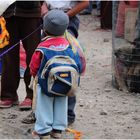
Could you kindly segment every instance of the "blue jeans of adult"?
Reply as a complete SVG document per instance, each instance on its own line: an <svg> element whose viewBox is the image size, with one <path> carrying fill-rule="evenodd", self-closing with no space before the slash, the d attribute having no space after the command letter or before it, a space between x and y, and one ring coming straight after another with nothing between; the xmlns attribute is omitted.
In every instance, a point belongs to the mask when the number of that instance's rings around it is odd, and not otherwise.
<svg viewBox="0 0 140 140"><path fill-rule="evenodd" d="M69 20L69 22L68 31L77 38L78 36L78 32L80 21L77 16L73 16L75 17L71 17ZM69 122L74 122L75 120L75 112L74 111L76 103L76 96L72 97L68 97L68 122L71 123Z"/></svg>

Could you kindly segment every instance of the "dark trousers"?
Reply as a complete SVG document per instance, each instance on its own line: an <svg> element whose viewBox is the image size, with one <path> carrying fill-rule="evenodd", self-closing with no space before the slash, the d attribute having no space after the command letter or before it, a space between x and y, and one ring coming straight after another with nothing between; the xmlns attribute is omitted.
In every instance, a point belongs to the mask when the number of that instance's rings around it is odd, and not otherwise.
<svg viewBox="0 0 140 140"><path fill-rule="evenodd" d="M112 29L112 1L101 1L101 28L104 29Z"/></svg>
<svg viewBox="0 0 140 140"><path fill-rule="evenodd" d="M72 33L77 39L78 35L79 23L80 23L79 19L75 16L71 18L70 18L69 22L70 21L69 23L68 30L71 34ZM72 97L68 97L68 121L74 121L75 119L75 114L74 110L76 103L76 96Z"/></svg>
<svg viewBox="0 0 140 140"><path fill-rule="evenodd" d="M17 90L19 85L20 79L20 72L19 68L20 68L19 49L19 43L17 46L2 57L2 68L1 87L1 99L11 99L15 100L18 96L17 94ZM18 17L12 16L14 17L7 18L6 21L7 30L8 30L10 37L10 44L3 50L1 52L7 49L12 46L25 37L35 30L36 28L40 26L41 22L41 19L39 18L28 18ZM24 75L24 79L27 95L25 96L31 99L33 98L33 91L27 86L29 86L31 77L29 67L30 62L32 55L35 50L37 46L40 42L41 38L41 28L34 33L23 41L22 43L26 53L26 60L27 68Z"/></svg>

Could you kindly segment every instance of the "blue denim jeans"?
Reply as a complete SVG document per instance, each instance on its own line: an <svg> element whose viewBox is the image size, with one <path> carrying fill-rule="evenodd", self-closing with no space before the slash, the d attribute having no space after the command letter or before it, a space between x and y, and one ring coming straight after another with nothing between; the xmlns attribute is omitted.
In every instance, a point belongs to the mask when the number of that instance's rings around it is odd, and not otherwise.
<svg viewBox="0 0 140 140"><path fill-rule="evenodd" d="M67 108L68 106L67 97L49 97L43 93L42 94L41 88L38 84L37 91L37 97L36 101L35 118L36 116L35 128L34 128L37 133L40 134L44 134L50 132L51 132L52 129L62 130L62 131L66 129L67 127Z"/></svg>
<svg viewBox="0 0 140 140"><path fill-rule="evenodd" d="M76 16L72 17L68 20L70 20L69 23L68 30L71 34L77 38L78 36L78 32L80 21L78 17ZM76 103L76 96L72 97L68 97L68 121L74 121L75 119L75 112L74 111Z"/></svg>
<svg viewBox="0 0 140 140"><path fill-rule="evenodd" d="M72 16L74 17L70 17L69 20L69 24L68 28L67 28L69 32L77 38L78 36L78 32L80 21L78 17L76 16Z"/></svg>

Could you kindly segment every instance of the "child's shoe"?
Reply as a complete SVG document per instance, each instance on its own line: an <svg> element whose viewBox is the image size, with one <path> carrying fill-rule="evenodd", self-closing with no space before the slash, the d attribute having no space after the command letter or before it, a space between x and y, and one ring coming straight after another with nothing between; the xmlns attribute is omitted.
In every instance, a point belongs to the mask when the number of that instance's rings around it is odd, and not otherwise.
<svg viewBox="0 0 140 140"><path fill-rule="evenodd" d="M35 117L35 113L32 111L31 113L24 118L23 119L21 122L27 124L31 124L35 123L36 119Z"/></svg>
<svg viewBox="0 0 140 140"><path fill-rule="evenodd" d="M42 139L50 139L50 132L43 134L38 134L35 130L34 132L33 130L32 135L34 139L39 139L37 138Z"/></svg>
<svg viewBox="0 0 140 140"><path fill-rule="evenodd" d="M42 135L44 136L40 135L40 137L39 135L40 139L45 139L43 140L47 139L50 139L50 135Z"/></svg>
<svg viewBox="0 0 140 140"><path fill-rule="evenodd" d="M59 130L53 129L51 133L51 137L57 139L61 139L62 135L62 130Z"/></svg>

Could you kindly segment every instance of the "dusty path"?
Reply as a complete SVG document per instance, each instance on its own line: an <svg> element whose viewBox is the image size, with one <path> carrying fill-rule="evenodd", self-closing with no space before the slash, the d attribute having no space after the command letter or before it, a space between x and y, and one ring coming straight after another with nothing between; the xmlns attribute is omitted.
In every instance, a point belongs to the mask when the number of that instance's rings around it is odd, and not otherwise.
<svg viewBox="0 0 140 140"><path fill-rule="evenodd" d="M102 138L106 139L111 138L111 139L115 138L119 139L120 138L126 139L131 138L140 138L140 94L124 93L113 88L111 84L111 59L112 33L105 31L103 32L94 30L99 26L99 20L95 18L94 14L91 16L81 16L80 18L81 22L79 39L85 47L86 49L87 66L87 70L85 76L81 80L81 85L78 91L77 96L77 105L76 109L77 115L77 121L69 128L77 129L83 133L82 138L102 139ZM31 131L34 125L29 125L21 124L20 120L28 114L29 114L29 111L19 111L18 107L16 106L10 109L0 109L0 139L9 138L20 138L22 139L27 138L31 138ZM25 97L25 91L23 81L22 79L18 92L21 100ZM73 138L73 136L69 133L64 133L64 138Z"/></svg>

